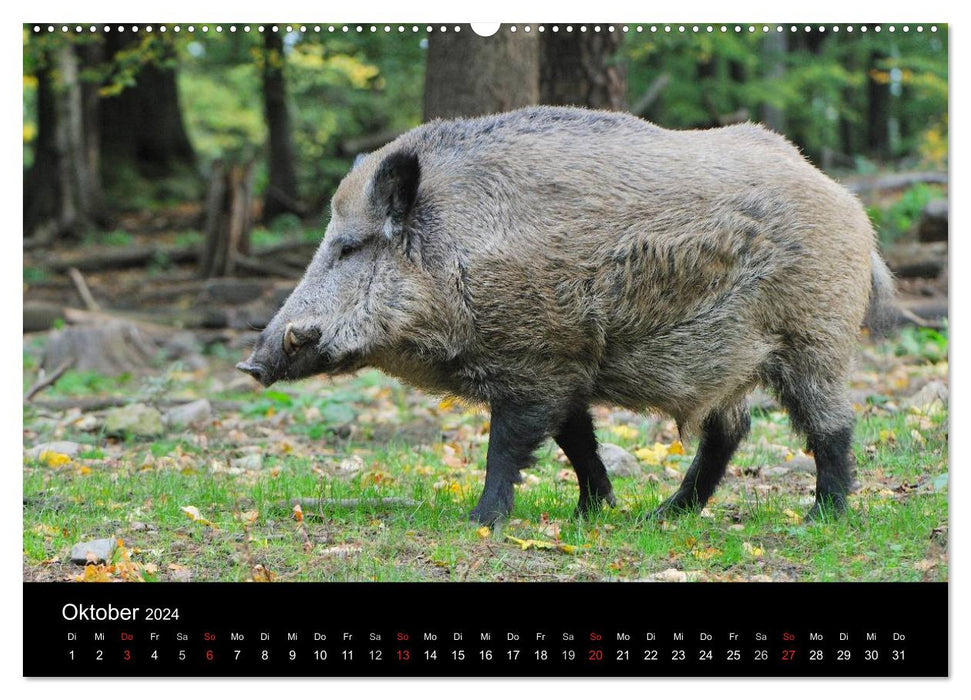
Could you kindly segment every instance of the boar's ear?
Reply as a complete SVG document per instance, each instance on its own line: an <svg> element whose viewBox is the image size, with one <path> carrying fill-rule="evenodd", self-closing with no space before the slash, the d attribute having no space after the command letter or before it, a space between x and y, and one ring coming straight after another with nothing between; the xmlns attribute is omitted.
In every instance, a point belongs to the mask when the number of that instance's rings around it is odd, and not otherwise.
<svg viewBox="0 0 971 700"><path fill-rule="evenodd" d="M414 152L400 151L387 155L378 167L374 178L371 197L374 204L385 216L384 233L387 238L391 239L400 234L404 227L404 223L415 202L421 173L418 157Z"/></svg>

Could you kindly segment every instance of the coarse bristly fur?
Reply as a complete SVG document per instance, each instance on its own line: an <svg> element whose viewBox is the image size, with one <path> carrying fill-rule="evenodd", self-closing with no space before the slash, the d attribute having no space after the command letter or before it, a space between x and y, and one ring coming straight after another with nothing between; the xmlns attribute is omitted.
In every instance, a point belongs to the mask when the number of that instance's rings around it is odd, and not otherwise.
<svg viewBox="0 0 971 700"><path fill-rule="evenodd" d="M844 390L849 363L862 322L880 323L893 303L893 279L876 251L874 233L862 206L850 193L808 163L785 138L752 123L702 131L670 131L628 115L571 108L537 107L469 120L436 121L420 126L363 159L345 178L335 194L326 235L302 281L263 333L251 357L239 366L264 383L375 366L413 385L488 405L493 412L485 491L472 517L490 524L510 513L514 485L538 444L552 435L563 448L580 476L580 512L614 500L588 415L591 403L664 412L700 434L701 446L682 486L655 514L700 508L712 493L749 424L745 395L758 384L773 389L816 455L818 478L814 516L843 509L848 488L853 415Z"/></svg>

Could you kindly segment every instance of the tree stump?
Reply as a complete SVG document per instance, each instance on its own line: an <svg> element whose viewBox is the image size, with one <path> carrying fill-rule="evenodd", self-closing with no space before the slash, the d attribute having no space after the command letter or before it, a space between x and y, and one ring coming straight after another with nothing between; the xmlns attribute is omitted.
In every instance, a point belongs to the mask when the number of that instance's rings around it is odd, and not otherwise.
<svg viewBox="0 0 971 700"><path fill-rule="evenodd" d="M218 161L214 166L206 201L205 243L200 260L199 273L204 278L231 276L235 270L238 259L249 254L251 228L252 164L227 166Z"/></svg>
<svg viewBox="0 0 971 700"><path fill-rule="evenodd" d="M47 371L52 371L65 363L71 363L72 368L79 371L92 371L112 376L128 372L138 372L150 367L156 359L159 349L153 340L145 335L135 324L122 320L111 320L104 323L77 325L51 332L44 349L42 367Z"/></svg>

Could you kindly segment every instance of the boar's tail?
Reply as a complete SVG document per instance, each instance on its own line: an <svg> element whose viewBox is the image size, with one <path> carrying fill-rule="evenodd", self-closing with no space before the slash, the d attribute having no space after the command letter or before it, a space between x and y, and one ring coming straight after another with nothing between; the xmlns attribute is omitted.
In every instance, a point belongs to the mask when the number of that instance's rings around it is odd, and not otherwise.
<svg viewBox="0 0 971 700"><path fill-rule="evenodd" d="M864 321L864 326L868 328L873 335L884 335L892 328L899 314L895 297L895 287L893 275L878 252L874 250L871 254L871 289L868 308Z"/></svg>

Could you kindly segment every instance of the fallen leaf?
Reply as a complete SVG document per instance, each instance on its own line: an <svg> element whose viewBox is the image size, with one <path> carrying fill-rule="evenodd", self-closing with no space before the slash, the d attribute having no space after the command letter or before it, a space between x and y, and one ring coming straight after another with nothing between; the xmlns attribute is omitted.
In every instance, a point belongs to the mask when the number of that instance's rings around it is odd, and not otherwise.
<svg viewBox="0 0 971 700"><path fill-rule="evenodd" d="M218 529L217 525L203 517L198 509L194 506L186 506L181 508L181 509L191 521L214 528L212 529Z"/></svg>
<svg viewBox="0 0 971 700"><path fill-rule="evenodd" d="M58 468L70 464L71 458L66 454L44 450L39 456L38 461L52 468Z"/></svg>
<svg viewBox="0 0 971 700"><path fill-rule="evenodd" d="M611 425L610 430L619 437L626 440L636 440L640 435L639 431L625 424Z"/></svg>
<svg viewBox="0 0 971 700"><path fill-rule="evenodd" d="M754 546L749 542L743 542L743 551L748 555L755 558L760 558L763 553L763 548Z"/></svg>

